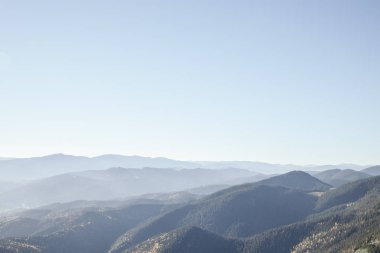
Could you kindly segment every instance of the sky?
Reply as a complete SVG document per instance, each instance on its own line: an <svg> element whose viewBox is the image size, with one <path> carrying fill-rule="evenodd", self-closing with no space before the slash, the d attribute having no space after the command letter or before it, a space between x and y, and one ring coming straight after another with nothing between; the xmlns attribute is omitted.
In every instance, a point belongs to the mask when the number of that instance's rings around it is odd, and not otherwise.
<svg viewBox="0 0 380 253"><path fill-rule="evenodd" d="M59 153L93 156L112 153L129 155L160 156L183 160L247 160L277 163L316 164L341 163L380 164L380 0L324 0L254 1L194 0L188 1L148 0L98 1L94 0L40 1L0 0L0 157L25 157Z"/></svg>

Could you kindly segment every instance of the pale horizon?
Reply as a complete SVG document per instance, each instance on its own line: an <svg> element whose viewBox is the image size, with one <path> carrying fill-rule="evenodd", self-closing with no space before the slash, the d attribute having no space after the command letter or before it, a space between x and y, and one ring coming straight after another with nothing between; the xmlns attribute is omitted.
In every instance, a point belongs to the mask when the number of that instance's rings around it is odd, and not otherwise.
<svg viewBox="0 0 380 253"><path fill-rule="evenodd" d="M337 165L355 165L367 167L374 166L378 164L365 164L346 162L332 163L310 164L304 164L280 162L272 162L257 160L232 160L234 159L217 160L207 159L209 160L186 159L179 159L168 156L155 156L145 155L133 154L111 153L89 154L75 154L58 152L56 153L51 153L31 155L15 156L8 156L0 155L0 159L19 159L34 158L51 156L58 155L69 156L80 157L93 158L101 156L118 156L135 157L158 158L162 158L179 161L192 162L250 162L270 164L277 165L285 165L304 166L306 167L330 165L332 166Z"/></svg>

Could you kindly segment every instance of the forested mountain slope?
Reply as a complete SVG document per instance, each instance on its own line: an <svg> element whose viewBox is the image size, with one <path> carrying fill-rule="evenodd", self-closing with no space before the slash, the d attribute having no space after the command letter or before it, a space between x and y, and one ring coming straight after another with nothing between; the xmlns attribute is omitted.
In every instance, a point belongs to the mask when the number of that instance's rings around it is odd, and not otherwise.
<svg viewBox="0 0 380 253"><path fill-rule="evenodd" d="M362 194L339 200L332 208L311 215L303 221L273 229L253 236L242 239L233 239L221 238L220 236L208 234L199 228L196 229L192 228L192 233L186 233L187 230L179 229L158 235L147 240L134 247L132 247L120 252L138 253L142 252L169 253L175 253L177 249L182 249L186 252L196 252L198 245L193 240L193 238L202 237L202 248L210 249L210 252L219 252L211 250L217 249L218 244L230 246L230 252L247 253L302 253L315 252L317 253L328 252L332 253L337 252L380 252L380 177L359 181L331 191L325 194L332 200L334 196L347 195L351 192L357 190L362 192ZM203 240L208 237L217 239ZM364 187L366 190L362 191Z"/></svg>
<svg viewBox="0 0 380 253"><path fill-rule="evenodd" d="M295 222L304 218L312 212L318 198L307 192L312 191L322 191L328 189L330 186L316 179L304 172L297 171L288 173L255 183L237 186L226 189L213 194L197 202L183 207L168 213L136 228L128 232L117 240L110 252L120 252L158 234L167 232L185 226L196 226L220 235L235 237L243 237L259 233L268 229ZM293 189L283 187L283 186L294 187Z"/></svg>

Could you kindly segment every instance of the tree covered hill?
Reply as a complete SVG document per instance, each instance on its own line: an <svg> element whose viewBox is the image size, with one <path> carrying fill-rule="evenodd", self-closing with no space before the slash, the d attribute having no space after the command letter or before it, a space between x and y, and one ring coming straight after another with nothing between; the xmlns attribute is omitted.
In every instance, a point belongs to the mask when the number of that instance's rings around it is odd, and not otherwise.
<svg viewBox="0 0 380 253"><path fill-rule="evenodd" d="M199 245L193 239L203 237L198 240L203 249L208 249L212 252L218 252L218 245L228 245L230 252L247 253L303 253L314 252L318 253L327 252L380 252L380 177L362 180L333 190L325 195L335 196L345 192L345 194L366 188L366 192L358 197L354 196L338 202L330 208L312 214L304 220L291 224L268 230L250 237L237 239L231 239L213 234L207 234L204 230L197 228L191 228L192 233L187 233L188 229L178 229L152 237L134 247L129 248L119 252L138 253L144 252L167 253L175 253L177 249L182 249L186 252L197 252ZM204 238L218 238L209 240Z"/></svg>
<svg viewBox="0 0 380 253"><path fill-rule="evenodd" d="M129 231L124 235L120 237L112 247L110 252L120 252L137 244L161 233L165 233L183 226L196 226L217 234L230 237L244 237L259 233L271 228L292 223L303 219L313 211L317 198L307 192L314 191L323 191L331 187L324 183L304 172L294 171L255 183L241 185L222 190L196 202L163 215L136 228Z"/></svg>
<svg viewBox="0 0 380 253"><path fill-rule="evenodd" d="M357 184L349 185L350 190L358 186L358 191L362 190L363 184L367 184L367 191L359 197L356 195L351 198L340 199L335 206L310 216L304 221L267 231L263 233L250 238L246 242L246 247L247 251L252 253L257 252L280 253L285 252L299 253L314 252L318 253L327 252L380 252L380 194L379 187L380 177L373 179L364 180ZM346 185L342 189L338 188L333 191L340 192L345 192Z"/></svg>
<svg viewBox="0 0 380 253"><path fill-rule="evenodd" d="M164 253L180 252L183 253L208 253L212 252L225 253L239 253L243 245L240 240L232 239L228 239L217 235L197 227L183 227L170 232L161 234L140 244L134 248L126 250L125 253L143 253L147 252Z"/></svg>

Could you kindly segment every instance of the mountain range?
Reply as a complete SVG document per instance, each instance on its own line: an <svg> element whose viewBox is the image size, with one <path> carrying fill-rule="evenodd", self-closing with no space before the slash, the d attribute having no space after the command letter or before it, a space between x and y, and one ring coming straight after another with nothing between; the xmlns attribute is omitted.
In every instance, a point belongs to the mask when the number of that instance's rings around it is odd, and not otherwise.
<svg viewBox="0 0 380 253"><path fill-rule="evenodd" d="M11 214L0 220L0 229L3 239L0 240L0 251L6 253L57 252L108 253L128 252L132 253L153 252L157 253L196 252L202 253L211 252L254 253L261 252L275 253L290 252L294 253L309 252L378 252L380 235L380 177L371 177L351 182L335 188L302 171L295 171L256 182L234 186L203 197L189 198L186 194L179 197L177 202L170 202L170 195L136 199L128 201L94 202L77 202L47 206L42 208Z"/></svg>
<svg viewBox="0 0 380 253"><path fill-rule="evenodd" d="M115 167L132 168L142 168L146 167L153 168L192 169L196 168L213 169L219 169L238 168L253 171L264 174L279 174L294 170L300 170L319 171L331 169L347 169L360 170L369 166L364 166L351 164L329 165L319 165L315 166L311 165L303 166L287 164L289 165L264 163L260 162L242 161L179 161L160 157L154 158L138 156L108 155L103 155L95 157L76 156L61 154L54 154L46 156L27 158L8 158L0 161L0 179L8 181L22 181L39 179L66 173L86 171L89 170L103 170Z"/></svg>
<svg viewBox="0 0 380 253"><path fill-rule="evenodd" d="M192 168L176 167L181 161L161 160L163 166L169 163L174 167L151 168L143 166L134 168L113 167L104 169L99 166L87 171L80 169L81 160L83 165L94 158L76 157L77 161L65 164L76 171L21 182L4 184L0 197L0 253L53 253L57 252L90 253L136 253L149 252L153 253L200 252L264 253L339 252L380 252L380 176L376 176L380 167L375 166L359 170L355 169L324 166L326 170L320 171L307 167L307 171L295 170L284 173L258 173L254 170L229 167L230 162L223 162L220 169L210 162L203 162L202 169L197 166ZM56 160L69 159L64 154L50 157L32 159L30 169L45 172L41 169L55 164ZM115 162L115 157L104 158L104 167ZM130 158L118 157L121 162ZM33 162L40 160L40 166ZM56 171L64 170L63 166Z"/></svg>
<svg viewBox="0 0 380 253"><path fill-rule="evenodd" d="M380 248L380 214L380 199L379 195L380 189L380 177L374 177L353 182L328 191L316 200L314 209L305 218L291 224L267 230L260 233L252 233L248 236L240 237L223 236L216 232L205 228L185 225L163 233L159 233L135 245L124 244L124 248L118 248L114 245L109 252L121 252L140 253L144 252L167 253L183 252L187 253L194 252L204 253L211 252L256 253L272 253L343 252L379 252ZM278 214L282 216L282 208L277 210L281 210ZM115 245L120 245L120 238ZM256 213L252 212L254 218Z"/></svg>

